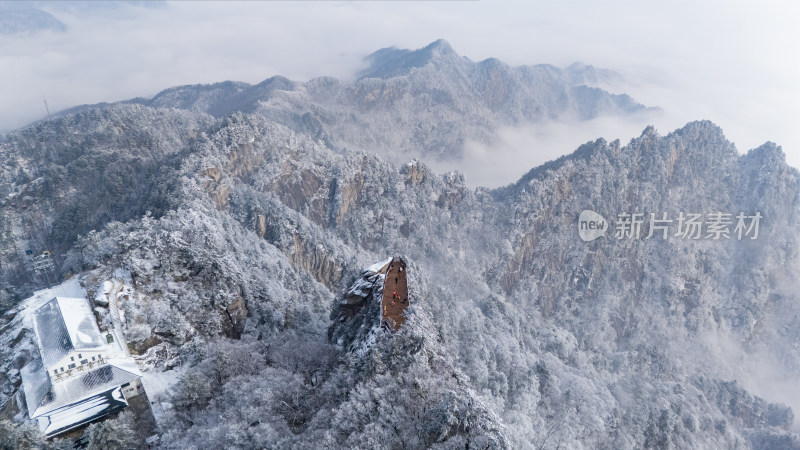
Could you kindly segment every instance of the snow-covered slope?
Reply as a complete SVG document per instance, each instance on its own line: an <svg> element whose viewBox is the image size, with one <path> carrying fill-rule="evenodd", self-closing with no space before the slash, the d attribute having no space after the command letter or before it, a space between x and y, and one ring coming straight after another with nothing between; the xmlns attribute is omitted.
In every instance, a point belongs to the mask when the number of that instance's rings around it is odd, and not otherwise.
<svg viewBox="0 0 800 450"><path fill-rule="evenodd" d="M164 448L247 448L267 446L309 448L444 447L538 448L800 448L791 407L800 407L793 387L799 365L798 254L798 171L786 165L781 149L770 143L741 155L714 123L695 122L663 135L650 127L629 143L594 141L560 159L531 170L516 183L498 190L469 189L459 173L437 174L415 160L400 165L373 154L345 151L262 113L213 115L123 103L68 115L12 133L0 145L0 155L9 163L0 180L3 196L1 235L7 293L38 282L26 269L24 250L31 245L53 249L57 274L85 279L89 296L122 273L132 289L119 306L131 352L154 373L180 374L180 381L164 390L159 417ZM358 346L375 336L355 329L327 333L342 304L357 291L364 268L388 255L403 255L409 267L410 319L398 333ZM676 237L677 219L668 238L646 239L650 223L643 226L641 239L613 237L621 214L708 214L716 212L762 216L757 239ZM15 371L24 364L14 309L0 321L7 370L0 380L0 410L5 418L24 415ZM369 83L383 83L429 69L424 61L386 51ZM606 237L584 243L578 232L578 216L591 209L613 223ZM452 58L440 42L430 58Z"/></svg>

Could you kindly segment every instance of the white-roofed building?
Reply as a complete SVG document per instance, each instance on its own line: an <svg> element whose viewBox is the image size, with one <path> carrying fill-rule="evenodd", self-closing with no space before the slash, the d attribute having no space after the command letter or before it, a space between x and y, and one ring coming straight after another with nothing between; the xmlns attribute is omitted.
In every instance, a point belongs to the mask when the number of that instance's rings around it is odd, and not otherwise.
<svg viewBox="0 0 800 450"><path fill-rule="evenodd" d="M47 437L53 437L126 407L125 393L136 395L141 390L129 389L131 385L140 386L141 375L131 358L121 358L101 335L88 300L84 298L55 297L34 311L32 318L36 341L41 357L32 359L21 371L29 417L37 420L40 429Z"/></svg>

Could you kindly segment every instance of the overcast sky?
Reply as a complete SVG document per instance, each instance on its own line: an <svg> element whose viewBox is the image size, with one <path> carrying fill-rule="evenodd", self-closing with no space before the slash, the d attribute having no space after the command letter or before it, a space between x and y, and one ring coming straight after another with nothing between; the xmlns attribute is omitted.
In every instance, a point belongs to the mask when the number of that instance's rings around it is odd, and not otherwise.
<svg viewBox="0 0 800 450"><path fill-rule="evenodd" d="M769 140L782 145L790 164L800 168L800 60L800 28L793 21L800 17L798 2L668 1L479 1L430 2L386 1L335 2L169 2L158 7L72 8L54 6L44 7L67 26L67 31L0 37L0 130L8 131L45 116L44 97L53 111L80 104L152 95L173 85L215 82L230 79L254 83L277 74L301 81L325 74L347 79L361 67L363 55L382 47L418 48L440 37L448 40L456 51L476 61L493 56L513 65L547 63L563 66L578 61L621 72L625 81L610 89L631 94L638 102L665 109L662 115L643 119L665 134L691 120L710 119L720 125L742 153ZM527 168L573 150L579 144L597 137L629 139L643 130L644 122L611 123L603 120L580 125L544 124L524 130L514 130L502 139L500 151L513 156L493 163L487 150L471 145L469 155L490 160L479 172L472 166L462 167L472 179L494 185L512 181Z"/></svg>

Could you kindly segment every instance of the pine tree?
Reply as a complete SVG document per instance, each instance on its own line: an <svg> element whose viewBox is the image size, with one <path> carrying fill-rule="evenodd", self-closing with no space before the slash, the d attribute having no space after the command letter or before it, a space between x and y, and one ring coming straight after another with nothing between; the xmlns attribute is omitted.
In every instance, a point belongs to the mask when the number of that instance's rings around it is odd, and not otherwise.
<svg viewBox="0 0 800 450"><path fill-rule="evenodd" d="M90 425L85 432L89 438L89 448L101 450L126 450L139 448L140 443L136 435L131 426L131 418L129 414L123 413L118 418L104 421Z"/></svg>
<svg viewBox="0 0 800 450"><path fill-rule="evenodd" d="M18 424L8 420L0 420L0 449L5 450L23 450L39 448L44 444L44 439L42 435L35 426L26 424Z"/></svg>

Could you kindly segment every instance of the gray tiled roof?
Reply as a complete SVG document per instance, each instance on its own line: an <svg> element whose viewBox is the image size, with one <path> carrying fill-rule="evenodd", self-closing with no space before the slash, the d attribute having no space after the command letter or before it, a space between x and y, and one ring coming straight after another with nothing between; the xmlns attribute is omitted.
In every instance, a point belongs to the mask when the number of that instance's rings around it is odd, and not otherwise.
<svg viewBox="0 0 800 450"><path fill-rule="evenodd" d="M99 348L103 347L104 343L91 309L86 299L57 297L44 304L34 312L33 319L38 344L44 365L49 368L55 364L73 350L83 350Z"/></svg>
<svg viewBox="0 0 800 450"><path fill-rule="evenodd" d="M50 412L45 416L40 416L38 420L40 428L48 437L62 433L128 406L120 387L116 387Z"/></svg>
<svg viewBox="0 0 800 450"><path fill-rule="evenodd" d="M31 361L20 370L22 378L27 408L31 418L39 405L49 393L51 389L51 382L48 374L42 363L41 359L32 357Z"/></svg>
<svg viewBox="0 0 800 450"><path fill-rule="evenodd" d="M104 351L109 347L103 340L87 299L56 297L35 310L32 316L40 357L35 357L21 370L27 406L30 418L39 417L51 426L56 426L54 419L58 422L58 427L69 427L72 413L77 421L85 415L96 412L115 403L107 399L100 401L111 390L137 379L142 376L131 359L106 359L105 364L83 372L77 371L76 375L54 382L48 369L73 351L90 350Z"/></svg>
<svg viewBox="0 0 800 450"><path fill-rule="evenodd" d="M35 312L33 318L37 341L44 364L50 366L56 363L73 349L60 309L58 302L54 299L39 307Z"/></svg>
<svg viewBox="0 0 800 450"><path fill-rule="evenodd" d="M51 383L49 376L42 365L37 360L33 360L24 367L22 373L26 398L29 414L32 418L76 402L118 386L128 383L140 377L136 369L125 364L108 364L62 381Z"/></svg>

